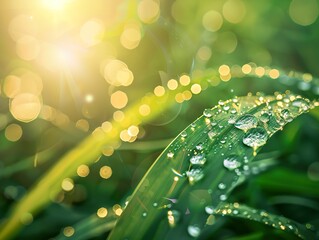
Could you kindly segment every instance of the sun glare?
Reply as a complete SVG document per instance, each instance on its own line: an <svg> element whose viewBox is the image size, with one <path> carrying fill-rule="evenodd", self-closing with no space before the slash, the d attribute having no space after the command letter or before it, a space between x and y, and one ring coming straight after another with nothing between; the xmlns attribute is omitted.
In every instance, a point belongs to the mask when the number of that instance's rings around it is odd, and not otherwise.
<svg viewBox="0 0 319 240"><path fill-rule="evenodd" d="M43 5L47 8L53 10L62 10L69 1L70 0L42 0Z"/></svg>

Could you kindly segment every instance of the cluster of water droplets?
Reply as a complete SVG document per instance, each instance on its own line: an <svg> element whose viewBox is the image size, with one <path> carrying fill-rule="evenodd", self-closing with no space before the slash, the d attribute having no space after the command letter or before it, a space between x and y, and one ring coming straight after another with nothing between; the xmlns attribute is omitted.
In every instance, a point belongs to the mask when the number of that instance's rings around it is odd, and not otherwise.
<svg viewBox="0 0 319 240"><path fill-rule="evenodd" d="M230 216L242 218L260 222L262 223L284 231L289 231L293 233L302 239L306 239L300 230L301 226L299 226L294 222L286 218L274 215L262 210L258 210L250 208L244 205L237 203L232 203L234 204L226 203L214 210L214 214L219 215L226 216ZM306 223L305 228L312 229L312 225Z"/></svg>

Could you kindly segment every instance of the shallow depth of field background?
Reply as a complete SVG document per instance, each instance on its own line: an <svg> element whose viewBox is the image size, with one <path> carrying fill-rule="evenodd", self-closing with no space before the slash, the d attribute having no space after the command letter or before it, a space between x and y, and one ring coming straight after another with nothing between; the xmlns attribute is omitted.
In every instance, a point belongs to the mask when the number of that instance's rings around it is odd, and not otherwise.
<svg viewBox="0 0 319 240"><path fill-rule="evenodd" d="M181 130L202 114L203 109L216 105L219 100L259 92L271 94L275 91L283 91L287 88L273 79L264 78L265 71L272 68L288 72L292 70L305 73L304 80L311 81L313 76L319 76L318 62L319 58L319 2L315 0L265 0L259 1L237 0L196 1L188 0L165 1L153 0L129 1L119 0L29 0L2 0L0 4L0 195L0 223L9 213L9 209L55 164L58 159L101 125L107 127L110 120L121 121L124 109L152 92L160 96L164 88L174 89L185 80L201 77L208 71L218 71L222 78L212 78L209 85L202 86L199 90L194 88L176 97L176 103L149 124L140 127L132 126L130 130L121 134L121 141L104 149L100 157L91 166L79 165L76 177L67 178L62 182L60 195L52 197L52 203L36 216L27 216L21 220L25 226L17 239L49 239L61 234L70 235L71 226L93 214L102 218L106 216L105 207L120 216L121 209L119 204L123 204L157 156ZM272 177L271 173L252 178L234 194L234 199L245 200L252 205L264 199L272 206L272 210L300 222L312 221L314 225L319 223L319 188L306 187L308 182L319 183L319 153L317 147L319 139L318 118L303 116L288 126L285 132L277 134L265 147L265 151L281 151L280 166L284 165L285 173L278 172L282 186L264 180ZM252 232L263 227L255 223L234 221L219 232L221 238L231 232L239 235L245 233L242 226ZM242 66L259 66L256 79L237 79L228 74L228 68L246 69ZM153 112L146 104L139 109L139 114L147 116ZM291 176L297 176L294 183L301 186L293 188L290 183ZM307 89L305 84L294 87L296 92ZM319 93L319 87L308 94L311 98ZM93 239L106 239L106 232ZM295 174L284 178L287 170Z"/></svg>

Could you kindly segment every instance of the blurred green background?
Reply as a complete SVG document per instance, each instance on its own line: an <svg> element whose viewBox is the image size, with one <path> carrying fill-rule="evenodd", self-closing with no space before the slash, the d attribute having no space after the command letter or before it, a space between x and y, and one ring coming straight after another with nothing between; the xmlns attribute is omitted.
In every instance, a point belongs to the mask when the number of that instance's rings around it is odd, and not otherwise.
<svg viewBox="0 0 319 240"><path fill-rule="evenodd" d="M185 74L193 78L199 78L210 72L216 72L223 63L231 68L239 68L248 63L252 66L261 66L264 71L271 67L286 71L296 71L310 74L302 76L307 82L279 81L262 76L251 78L212 79L212 85L199 95L193 94L190 100L169 108L155 120L139 129L138 136L128 142L120 143L112 149L106 149L97 162L90 166L79 166L76 178L67 180L58 197L52 196L52 204L36 216L26 217L25 227L16 239L49 239L61 234L68 235L66 228L96 213L101 207L116 210L118 204L123 204L157 156L177 134L200 115L204 109L214 106L219 100L259 92L267 94L288 89L314 99L319 93L319 88L312 76L318 76L319 36L319 2L315 0L263 0L259 1L237 0L196 1L188 0L165 1L153 0L132 1L42 0L3 0L0 4L0 51L0 222L7 217L13 204L18 201L57 160L105 121L119 119L125 107L142 98L157 86L166 86L170 79L176 79ZM285 216L303 223L309 222L319 227L319 156L318 145L319 137L318 111L295 121L270 141L263 152L279 151L279 166L274 170L253 177L233 193L232 199ZM257 223L231 219L215 232L214 239L229 239L252 234L252 239L291 239L290 237ZM103 232L88 239L105 239L107 233Z"/></svg>

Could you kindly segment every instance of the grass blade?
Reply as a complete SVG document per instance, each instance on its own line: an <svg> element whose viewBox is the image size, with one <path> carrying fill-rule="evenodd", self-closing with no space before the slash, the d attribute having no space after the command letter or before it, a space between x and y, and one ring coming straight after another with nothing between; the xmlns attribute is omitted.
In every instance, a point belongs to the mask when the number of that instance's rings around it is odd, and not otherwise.
<svg viewBox="0 0 319 240"><path fill-rule="evenodd" d="M201 232L207 225L207 219L213 209L226 200L232 190L245 177L244 173L260 148L276 132L282 129L284 125L303 113L309 110L312 106L309 101L298 96L280 94L274 97L251 97L237 98L224 102L220 101L218 106L204 111L203 115L183 131L162 153L139 184L125 210L110 235L109 239L162 239L191 239L200 236Z"/></svg>
<svg viewBox="0 0 319 240"><path fill-rule="evenodd" d="M294 221L281 216L274 215L262 210L257 210L248 206L236 203L233 204L229 203L221 203L218 207L214 212L214 215L228 216L246 219L259 222L277 229L295 234L297 236L302 239L315 239L315 233L311 229L311 225L303 225Z"/></svg>

